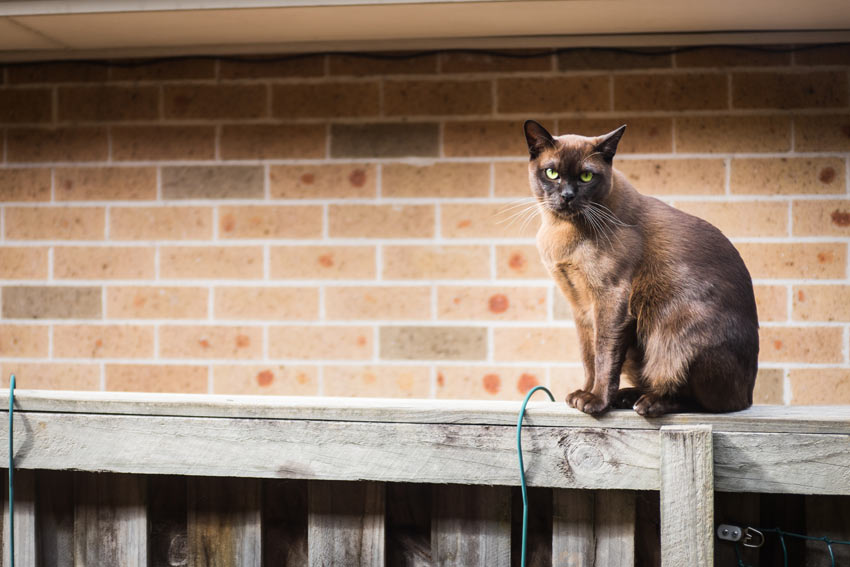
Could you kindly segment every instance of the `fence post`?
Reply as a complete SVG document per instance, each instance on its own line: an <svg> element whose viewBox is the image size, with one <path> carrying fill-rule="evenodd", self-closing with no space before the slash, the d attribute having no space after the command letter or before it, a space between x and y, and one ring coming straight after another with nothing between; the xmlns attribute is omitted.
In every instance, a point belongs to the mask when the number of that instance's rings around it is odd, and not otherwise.
<svg viewBox="0 0 850 567"><path fill-rule="evenodd" d="M660 495L661 517L661 555L663 567L709 567L713 567L714 495L712 429L710 425L666 426L661 428L661 478Z"/></svg>

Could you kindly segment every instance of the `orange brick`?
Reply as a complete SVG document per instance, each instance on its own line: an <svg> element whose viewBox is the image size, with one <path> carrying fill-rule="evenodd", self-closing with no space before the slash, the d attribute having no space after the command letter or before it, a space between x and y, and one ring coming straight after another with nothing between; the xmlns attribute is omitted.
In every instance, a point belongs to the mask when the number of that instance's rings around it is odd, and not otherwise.
<svg viewBox="0 0 850 567"><path fill-rule="evenodd" d="M277 55L264 56L260 55L251 55L249 60L219 60L219 76L223 79L242 79L265 78L294 77L311 77L324 75L325 55L303 56L287 60L279 60Z"/></svg>
<svg viewBox="0 0 850 567"><path fill-rule="evenodd" d="M797 236L838 236L843 237L850 236L850 200L814 200L810 201L794 201L792 205L792 212L793 234Z"/></svg>
<svg viewBox="0 0 850 567"><path fill-rule="evenodd" d="M80 390L95 391L100 390L100 378L101 374L99 365L95 364L36 363L29 363L10 361L3 361L0 382L7 388L10 374L16 374L16 387L22 389Z"/></svg>
<svg viewBox="0 0 850 567"><path fill-rule="evenodd" d="M331 76L344 75L361 77L372 75L415 74L434 74L437 70L437 56L432 54L417 55L413 57L405 57L408 52L381 53L392 56L378 59L353 55L337 54L329 55L329 71Z"/></svg>
<svg viewBox="0 0 850 567"><path fill-rule="evenodd" d="M204 288L190 287L108 287L106 291L107 310L106 317L112 319L202 319L207 318L208 290Z"/></svg>
<svg viewBox="0 0 850 567"><path fill-rule="evenodd" d="M331 237L388 238L427 238L433 236L435 227L434 207L429 205L329 205L329 233Z"/></svg>
<svg viewBox="0 0 850 567"><path fill-rule="evenodd" d="M269 354L270 358L289 359L359 360L367 360L373 357L374 345L372 328L356 326L326 326L274 326L269 328Z"/></svg>
<svg viewBox="0 0 850 567"><path fill-rule="evenodd" d="M558 68L563 71L590 70L596 71L604 69L616 70L623 69L658 68L670 68L672 64L672 54L664 53L662 49L654 48L634 50L630 53L602 48L589 48L587 49L570 49L558 55Z"/></svg>
<svg viewBox="0 0 850 567"><path fill-rule="evenodd" d="M15 240L48 240L57 239L80 240L102 240L104 236L105 218L103 207L8 207L5 212L5 230L7 238Z"/></svg>
<svg viewBox="0 0 850 567"><path fill-rule="evenodd" d="M208 366L172 365L157 365L107 364L105 368L106 376L106 391L127 391L165 393L208 393Z"/></svg>
<svg viewBox="0 0 850 567"><path fill-rule="evenodd" d="M318 394L318 372L316 367L306 366L258 365L215 365L213 369L213 392L217 394L242 395L293 395L314 396Z"/></svg>
<svg viewBox="0 0 850 567"><path fill-rule="evenodd" d="M379 83L375 81L362 82L326 83L315 84L309 83L297 84L291 83L272 86L272 108L273 116L286 119L299 118L325 118L377 116L379 112Z"/></svg>
<svg viewBox="0 0 850 567"><path fill-rule="evenodd" d="M430 319L430 288L423 286L358 286L356 287L329 287L325 290L326 316L327 320L417 320Z"/></svg>
<svg viewBox="0 0 850 567"><path fill-rule="evenodd" d="M112 150L112 158L117 161L154 160L190 160L213 159L215 155L215 129L211 126L146 126L111 126Z"/></svg>
<svg viewBox="0 0 850 567"><path fill-rule="evenodd" d="M771 158L733 159L731 163L731 173L730 186L732 193L776 195L845 193L844 159L838 158L828 158Z"/></svg>
<svg viewBox="0 0 850 567"><path fill-rule="evenodd" d="M236 124L222 126L220 145L221 156L225 159L288 159L321 158L326 156L326 125L304 124Z"/></svg>
<svg viewBox="0 0 850 567"><path fill-rule="evenodd" d="M192 325L164 325L159 328L159 356L163 358L240 359L260 359L263 355L263 331L261 327Z"/></svg>
<svg viewBox="0 0 850 567"><path fill-rule="evenodd" d="M490 165L482 163L434 163L423 166L404 164L385 164L382 169L382 197L409 197L413 198L434 197L440 198L463 197L485 197L489 195L490 181Z"/></svg>
<svg viewBox="0 0 850 567"><path fill-rule="evenodd" d="M10 202L15 201L49 201L51 197L51 177L49 169L34 169L30 168L24 169L11 168L7 169L0 169L0 201Z"/></svg>
<svg viewBox="0 0 850 567"><path fill-rule="evenodd" d="M55 197L57 201L104 200L154 200L157 196L157 189L156 169L152 167L88 167L84 168L59 168L55 170L56 191Z"/></svg>
<svg viewBox="0 0 850 567"><path fill-rule="evenodd" d="M788 202L763 201L729 202L683 201L675 203L676 208L705 220L721 230L728 237L759 237L782 236L788 235Z"/></svg>
<svg viewBox="0 0 850 567"><path fill-rule="evenodd" d="M788 316L787 297L788 292L785 286L755 285L754 290L759 320L762 321L782 321L787 320Z"/></svg>
<svg viewBox="0 0 850 567"><path fill-rule="evenodd" d="M753 404L765 404L782 405L784 402L784 371L780 369L759 369L753 393Z"/></svg>
<svg viewBox="0 0 850 567"><path fill-rule="evenodd" d="M591 76L573 76L506 78L497 80L497 96L498 104L497 111L501 113L510 113L604 111L611 110L610 101L610 81L606 75L593 75Z"/></svg>
<svg viewBox="0 0 850 567"><path fill-rule="evenodd" d="M53 356L61 358L152 358L154 354L154 326L122 325L54 325L53 332Z"/></svg>
<svg viewBox="0 0 850 567"><path fill-rule="evenodd" d="M836 327L761 327L760 332L760 345L759 362L831 363L842 362L844 358L843 353L843 329Z"/></svg>
<svg viewBox="0 0 850 567"><path fill-rule="evenodd" d="M0 324L0 357L48 357L49 328L45 325L20 325Z"/></svg>
<svg viewBox="0 0 850 567"><path fill-rule="evenodd" d="M154 248L126 247L63 247L59 246L54 248L54 277L61 279L153 279L155 275L154 266Z"/></svg>
<svg viewBox="0 0 850 567"><path fill-rule="evenodd" d="M612 131L624 124L627 124L627 131L618 145L617 156L633 153L661 153L672 152L672 132L673 120L669 118L657 118L635 117L626 115L612 118L589 119L569 118L558 119L559 134L573 133L590 137L598 136Z"/></svg>
<svg viewBox="0 0 850 567"><path fill-rule="evenodd" d="M491 81L474 80L458 81L397 80L384 82L384 113L389 116L440 115L491 114L492 108Z"/></svg>
<svg viewBox="0 0 850 567"><path fill-rule="evenodd" d="M59 87L57 93L58 121L115 121L156 120L159 114L159 88L155 86L98 86L87 86Z"/></svg>
<svg viewBox="0 0 850 567"><path fill-rule="evenodd" d="M216 319L232 320L317 320L319 310L318 288L274 287L217 287L215 291L215 305L214 310Z"/></svg>
<svg viewBox="0 0 850 567"><path fill-rule="evenodd" d="M443 286L438 288L437 307L438 319L455 320L543 320L547 318L547 287L479 287Z"/></svg>
<svg viewBox="0 0 850 567"><path fill-rule="evenodd" d="M772 116L705 116L676 118L676 151L681 153L748 152L783 152L791 150L791 120L789 116L776 115Z"/></svg>
<svg viewBox="0 0 850 567"><path fill-rule="evenodd" d="M528 157L528 147L522 130L522 120L487 121L468 121L446 122L443 126L443 151L445 156L450 157L516 156ZM541 124L554 133L554 121L542 121Z"/></svg>
<svg viewBox="0 0 850 567"><path fill-rule="evenodd" d="M376 247L364 246L283 246L270 248L270 277L274 279L374 279L376 274Z"/></svg>
<svg viewBox="0 0 850 567"><path fill-rule="evenodd" d="M394 366L385 367L367 366L325 366L324 371L323 394L327 396L417 398L428 398L430 393L430 371L428 367L420 366Z"/></svg>
<svg viewBox="0 0 850 567"><path fill-rule="evenodd" d="M265 85L243 84L217 85L167 85L163 87L163 98L164 114L166 119L214 119L218 118L241 119L260 118L266 116L267 100L268 93Z"/></svg>
<svg viewBox="0 0 850 567"><path fill-rule="evenodd" d="M850 285L812 285L810 286L795 286L792 293L793 303L793 316L794 320L811 321L850 321Z"/></svg>
<svg viewBox="0 0 850 567"><path fill-rule="evenodd" d="M633 160L629 159L616 162L616 166L641 193L653 195L716 195L725 193L725 163L719 159L663 159Z"/></svg>
<svg viewBox="0 0 850 567"><path fill-rule="evenodd" d="M493 164L494 172L494 195L497 197L531 197L529 181L528 160L520 162L498 162Z"/></svg>
<svg viewBox="0 0 850 567"><path fill-rule="evenodd" d="M441 65L440 70L444 73L478 73L524 71L548 71L553 69L552 55L547 54L536 56L528 56L541 52L537 50L500 50L500 53L516 54L522 57L495 54L472 52L445 52L440 54Z"/></svg>
<svg viewBox="0 0 850 567"><path fill-rule="evenodd" d="M322 208L318 206L265 206L222 206L219 210L219 234L221 238L229 239L234 238L252 238L259 239L282 238L320 238L322 231Z"/></svg>
<svg viewBox="0 0 850 567"><path fill-rule="evenodd" d="M536 245L506 245L496 247L496 262L497 278L502 279L548 279L550 275L540 259Z"/></svg>
<svg viewBox="0 0 850 567"><path fill-rule="evenodd" d="M790 369L789 374L789 379L791 386L791 404L796 405L825 405L850 404L850 369Z"/></svg>
<svg viewBox="0 0 850 567"><path fill-rule="evenodd" d="M497 328L493 330L494 359L498 362L520 362L524 361L535 362L581 362L578 337L575 328L569 327L534 327L512 328Z"/></svg>
<svg viewBox="0 0 850 567"><path fill-rule="evenodd" d="M850 151L850 114L845 113L841 114L821 115L803 115L794 117L795 147L796 151L838 151L845 152Z"/></svg>
<svg viewBox="0 0 850 567"><path fill-rule="evenodd" d="M741 254L754 279L771 278L816 279L833 279L846 277L847 248L845 244L833 243L739 243L735 245Z"/></svg>
<svg viewBox="0 0 850 567"><path fill-rule="evenodd" d="M48 260L47 248L37 247L0 247L0 279L43 279L47 278Z"/></svg>
<svg viewBox="0 0 850 567"><path fill-rule="evenodd" d="M614 108L618 110L703 110L728 108L727 89L727 78L725 74L717 73L682 73L678 74L636 74L614 75Z"/></svg>
<svg viewBox="0 0 850 567"><path fill-rule="evenodd" d="M796 72L756 72L732 74L732 108L776 108L780 109L846 107L848 102L848 91L846 73L836 71Z"/></svg>
<svg viewBox="0 0 850 567"><path fill-rule="evenodd" d="M550 373L551 377L550 380L551 384L550 388L555 398L556 402L563 402L568 394L583 387L585 379L583 367L559 367L551 368ZM621 382L621 387L634 386L624 379Z"/></svg>
<svg viewBox="0 0 850 567"><path fill-rule="evenodd" d="M438 367L436 393L437 398L446 399L486 399L521 400L529 389L537 385L545 384L545 369L538 367L530 367L526 368L481 366L465 367L453 366L449 367Z"/></svg>
<svg viewBox="0 0 850 567"><path fill-rule="evenodd" d="M66 161L70 162L101 161L106 160L108 156L107 131L105 127L65 127L61 128L20 128L6 130L6 141L7 161L12 162L55 162Z"/></svg>
<svg viewBox="0 0 850 567"><path fill-rule="evenodd" d="M745 47L722 47L705 46L675 54L677 67L747 67L784 66L790 63L791 56L790 52L786 52L749 49Z"/></svg>
<svg viewBox="0 0 850 567"><path fill-rule="evenodd" d="M225 247L221 246L163 247L160 251L160 277L166 278L254 279L263 278L263 254L262 247L256 246Z"/></svg>
<svg viewBox="0 0 850 567"><path fill-rule="evenodd" d="M490 275L490 257L489 248L485 246L385 246L383 250L383 278L391 280L396 279L432 280L437 279L488 279Z"/></svg>
<svg viewBox="0 0 850 567"><path fill-rule="evenodd" d="M272 198L281 199L301 199L372 198L376 197L376 169L374 165L358 163L352 164L285 165L270 167L270 193Z"/></svg>
<svg viewBox="0 0 850 567"><path fill-rule="evenodd" d="M441 233L443 237L450 238L534 238L539 226L539 216L529 211L528 218L524 215L516 216L516 210L511 205L497 204L446 204L441 206L442 221L441 226Z"/></svg>
<svg viewBox="0 0 850 567"><path fill-rule="evenodd" d="M109 69L109 77L111 81L162 81L188 79L215 79L215 74L216 61L209 59L199 59L189 58L155 62L148 60L143 65L121 66L114 66ZM222 67L225 62L221 61Z"/></svg>
<svg viewBox="0 0 850 567"><path fill-rule="evenodd" d="M212 217L212 207L176 206L174 207L112 207L110 211L110 239L115 240L198 240L211 238L213 234Z"/></svg>
<svg viewBox="0 0 850 567"><path fill-rule="evenodd" d="M52 97L50 89L2 89L0 93L0 123L12 124L48 122L52 122Z"/></svg>

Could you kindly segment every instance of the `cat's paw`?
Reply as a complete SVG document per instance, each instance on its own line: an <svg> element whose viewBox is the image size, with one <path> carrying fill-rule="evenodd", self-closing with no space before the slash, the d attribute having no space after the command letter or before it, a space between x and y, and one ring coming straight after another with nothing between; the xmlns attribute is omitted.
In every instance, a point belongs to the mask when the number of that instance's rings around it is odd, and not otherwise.
<svg viewBox="0 0 850 567"><path fill-rule="evenodd" d="M566 400L568 404L578 410L591 415L598 415L605 412L609 409L609 404L593 393L582 390L577 390L568 395Z"/></svg>
<svg viewBox="0 0 850 567"><path fill-rule="evenodd" d="M677 411L679 406L668 399L647 393L641 396L634 404L633 409L640 415L646 417L658 417L663 415L672 411Z"/></svg>

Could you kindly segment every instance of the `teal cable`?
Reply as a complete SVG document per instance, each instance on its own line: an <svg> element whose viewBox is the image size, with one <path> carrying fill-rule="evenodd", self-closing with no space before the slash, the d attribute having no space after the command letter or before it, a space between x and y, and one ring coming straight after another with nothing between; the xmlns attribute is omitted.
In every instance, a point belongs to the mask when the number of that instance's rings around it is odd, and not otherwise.
<svg viewBox="0 0 850 567"><path fill-rule="evenodd" d="M9 507L10 547L10 566L14 567L15 563L15 557L14 546L15 542L14 531L14 494L13 475L14 467L13 452L14 448L13 443L13 422L14 400L14 392L16 379L13 373L10 378L9 395L9 465L8 469L9 491Z"/></svg>
<svg viewBox="0 0 850 567"><path fill-rule="evenodd" d="M522 422L525 412L527 404L534 393L538 390L544 390L548 395L550 400L554 402L554 397L550 391L544 386L536 386L527 393L520 410L517 423L517 449L519 464L523 506L522 532L521 555L521 567L526 567L527 535L528 504L527 487L522 454L521 439L521 434Z"/></svg>

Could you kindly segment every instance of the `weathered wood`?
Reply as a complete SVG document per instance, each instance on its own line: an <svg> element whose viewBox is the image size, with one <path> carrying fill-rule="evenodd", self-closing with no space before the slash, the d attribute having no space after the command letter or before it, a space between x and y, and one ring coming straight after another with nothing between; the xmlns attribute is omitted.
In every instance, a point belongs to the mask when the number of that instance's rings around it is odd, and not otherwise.
<svg viewBox="0 0 850 567"><path fill-rule="evenodd" d="M441 567L510 567L511 557L511 507L510 490L506 487L444 485L434 487L432 522L432 549L433 565Z"/></svg>
<svg viewBox="0 0 850 567"><path fill-rule="evenodd" d="M553 494L553 518L552 551L553 565L568 567L594 567L596 563L595 524L595 492L587 490L574 490L554 489Z"/></svg>
<svg viewBox="0 0 850 567"><path fill-rule="evenodd" d="M73 473L58 471L38 470L36 476L37 551L39 558L39 565L43 567L74 567L74 478Z"/></svg>
<svg viewBox="0 0 850 567"><path fill-rule="evenodd" d="M308 481L267 479L263 481L262 523L263 565L279 567L306 567L308 563L307 523L308 513Z"/></svg>
<svg viewBox="0 0 850 567"><path fill-rule="evenodd" d="M75 490L74 548L75 565L106 567L147 567L147 528L145 498L145 478L138 476L109 474L75 473Z"/></svg>
<svg viewBox="0 0 850 567"><path fill-rule="evenodd" d="M180 476L147 476L148 511L149 567L173 567L188 565L188 537L187 516L188 512L187 495L187 478Z"/></svg>
<svg viewBox="0 0 850 567"><path fill-rule="evenodd" d="M635 494L631 491L601 491L596 491L595 505L596 563L597 567L634 564L635 503Z"/></svg>
<svg viewBox="0 0 850 567"><path fill-rule="evenodd" d="M261 567L261 534L260 481L255 479L197 477L188 479L188 567Z"/></svg>
<svg viewBox="0 0 850 567"><path fill-rule="evenodd" d="M661 468L661 554L663 567L677 567L685 565L696 567L712 567L714 543L714 499L712 436L711 426L691 426L687 427L663 427L661 431L662 445Z"/></svg>
<svg viewBox="0 0 850 567"><path fill-rule="evenodd" d="M526 563L527 567L552 567L552 532L553 498L552 489L541 487L529 487L527 491L528 502L527 550ZM522 528L523 506L521 488L514 486L511 490L512 502L511 527L511 567L521 567Z"/></svg>
<svg viewBox="0 0 850 567"><path fill-rule="evenodd" d="M36 472L16 469L14 473L14 522L15 536L14 541L15 565L19 567L33 567L37 566L36 540L35 473ZM10 558L10 552L11 546L6 543L10 541L8 478L5 477L6 482L3 530L4 550L4 565L11 565Z"/></svg>
<svg viewBox="0 0 850 567"><path fill-rule="evenodd" d="M432 566L431 547L431 516L432 486L425 484L399 483L387 483L386 488L386 565L393 567L428 567Z"/></svg>
<svg viewBox="0 0 850 567"><path fill-rule="evenodd" d="M384 485L379 483L309 482L308 542L310 567L331 567L339 565L354 567L382 567L384 563L385 506Z"/></svg>
<svg viewBox="0 0 850 567"><path fill-rule="evenodd" d="M850 497L845 496L841 497L806 496L806 524L807 534L814 537L826 537L832 540L850 541ZM806 567L828 567L832 565L829 552L825 541L806 541ZM850 545L833 545L832 549L836 566L850 565Z"/></svg>

